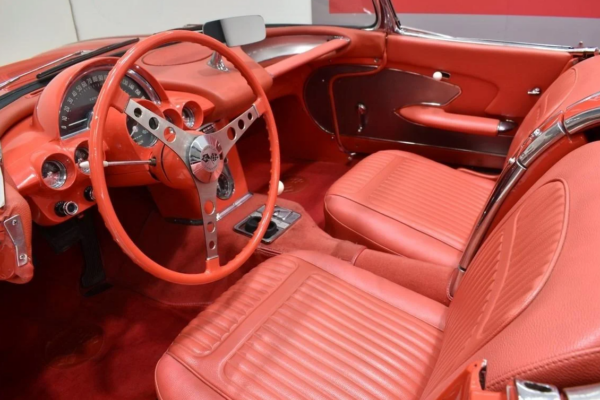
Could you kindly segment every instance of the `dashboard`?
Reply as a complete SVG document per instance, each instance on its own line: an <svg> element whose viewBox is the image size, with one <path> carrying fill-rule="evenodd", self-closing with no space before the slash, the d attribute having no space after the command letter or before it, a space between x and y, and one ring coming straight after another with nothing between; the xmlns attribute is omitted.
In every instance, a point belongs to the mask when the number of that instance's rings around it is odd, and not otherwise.
<svg viewBox="0 0 600 400"><path fill-rule="evenodd" d="M5 132L2 141L6 171L30 205L33 221L44 226L56 225L83 212L96 204L89 175L90 171L79 165L89 157L89 134L97 99L111 69L117 61L118 57L97 57L74 65L60 73L43 89L30 95L36 102L32 117L19 121ZM183 43L153 50L140 59L127 73L119 86L127 95L182 129L199 133L219 129L248 108L255 98L249 86L235 69L225 73L210 68L206 63L211 53L207 48ZM110 165L104 170L109 187L147 186L164 218L194 220L201 217L196 190L188 175L180 173L181 162L164 144L130 118L115 109L109 111L104 134L104 153L107 162L139 161L138 165ZM266 92L270 89L275 78L293 69L345 47L349 42L321 32L312 39L305 34L293 41L287 31L283 37L264 40L262 45L233 49L248 65ZM235 148L229 155L223 174L219 178L217 209L221 211L248 195L243 169ZM173 189L180 191L173 196Z"/></svg>

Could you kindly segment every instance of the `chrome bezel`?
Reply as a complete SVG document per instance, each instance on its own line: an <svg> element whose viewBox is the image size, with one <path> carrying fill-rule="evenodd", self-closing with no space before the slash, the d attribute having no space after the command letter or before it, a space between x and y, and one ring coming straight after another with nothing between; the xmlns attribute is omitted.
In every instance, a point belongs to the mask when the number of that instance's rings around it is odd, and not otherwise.
<svg viewBox="0 0 600 400"><path fill-rule="evenodd" d="M40 171L42 177L42 181L43 181L45 185L53 189L59 189L64 186L67 180L67 170L65 165L61 162L57 160L45 160L42 165ZM52 164L59 168L58 169L59 178L55 184L50 184L47 182L43 172L44 168L47 164Z"/></svg>
<svg viewBox="0 0 600 400"><path fill-rule="evenodd" d="M101 71L111 71L114 65L110 64L105 64L86 69L77 75L70 81L68 86L65 88L58 112L59 131L60 133L60 111L64 102L68 92L75 82L79 81L83 77L94 72ZM160 98L155 89L151 86L149 82L137 72L132 69L128 69L126 76L141 86L146 92L150 100L156 104L160 104ZM73 137L89 130L90 129L89 122L91 121L91 117L86 127L80 130L64 136L59 135L61 140L67 139Z"/></svg>
<svg viewBox="0 0 600 400"><path fill-rule="evenodd" d="M193 129L194 126L196 122L195 117L196 119L194 111L190 108L186 106L185 105L182 109L181 114L182 112L182 118L184 126L189 129ZM187 114L187 119L186 117Z"/></svg>

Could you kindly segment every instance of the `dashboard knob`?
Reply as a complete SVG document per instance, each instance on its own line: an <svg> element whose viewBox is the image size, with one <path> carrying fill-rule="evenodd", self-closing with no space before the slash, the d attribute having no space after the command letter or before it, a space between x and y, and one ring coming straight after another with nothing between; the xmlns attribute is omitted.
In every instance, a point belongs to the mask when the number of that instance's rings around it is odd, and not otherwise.
<svg viewBox="0 0 600 400"><path fill-rule="evenodd" d="M63 217L72 216L76 215L78 211L78 204L72 201L61 201L55 204L55 212L58 216Z"/></svg>
<svg viewBox="0 0 600 400"><path fill-rule="evenodd" d="M84 191L84 197L87 201L92 202L96 201L95 200L95 199L92 186L88 186Z"/></svg>

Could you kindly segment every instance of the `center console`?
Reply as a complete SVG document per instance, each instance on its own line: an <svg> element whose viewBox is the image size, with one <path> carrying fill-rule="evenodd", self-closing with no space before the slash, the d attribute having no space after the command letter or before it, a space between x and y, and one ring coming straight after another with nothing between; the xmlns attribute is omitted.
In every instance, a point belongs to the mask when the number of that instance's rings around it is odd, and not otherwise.
<svg viewBox="0 0 600 400"><path fill-rule="evenodd" d="M279 206L275 206L274 213L266 233L265 234L262 241L265 243L271 243L282 235L295 223L301 218L301 214L296 212ZM244 219L234 226L234 230L237 232L250 237L255 232L264 212L265 206L263 205Z"/></svg>

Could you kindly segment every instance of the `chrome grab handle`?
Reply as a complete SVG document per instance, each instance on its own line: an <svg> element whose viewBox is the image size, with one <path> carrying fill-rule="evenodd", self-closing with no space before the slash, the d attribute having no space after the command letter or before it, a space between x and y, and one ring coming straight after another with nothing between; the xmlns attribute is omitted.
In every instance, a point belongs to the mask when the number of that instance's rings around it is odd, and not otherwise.
<svg viewBox="0 0 600 400"><path fill-rule="evenodd" d="M366 120L367 108L364 104L360 103L357 105L358 123L358 132L361 133L364 129L366 125Z"/></svg>

